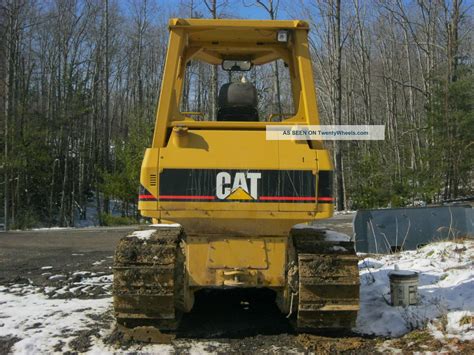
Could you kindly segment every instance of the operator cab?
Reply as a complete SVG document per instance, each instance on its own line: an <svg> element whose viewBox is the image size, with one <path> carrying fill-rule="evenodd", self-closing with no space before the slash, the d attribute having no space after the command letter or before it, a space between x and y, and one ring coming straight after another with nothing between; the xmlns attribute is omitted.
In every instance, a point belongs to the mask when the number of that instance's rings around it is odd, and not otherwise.
<svg viewBox="0 0 474 355"><path fill-rule="evenodd" d="M183 80L181 100L179 108L182 120L191 121L216 121L225 124L232 122L253 123L277 122L295 116L295 109L293 97L294 88L291 84L291 77L288 66L284 60L278 58L262 64L247 55L239 56L234 54L230 56L223 56L210 62L196 58L188 62L184 67L186 71L182 74ZM217 93L215 101L212 97L214 87L211 80L210 71L213 64L217 70ZM275 81L275 68L279 71L278 85Z"/></svg>
<svg viewBox="0 0 474 355"><path fill-rule="evenodd" d="M228 128L237 126L242 127L265 128L267 123L273 124L286 121L291 123L306 122L308 116L317 117L313 81L304 80L310 73L303 73L301 68L306 67L308 58L300 55L306 50L305 43L309 26L305 21L271 21L260 27L260 21L250 22L244 26L237 25L231 20L222 20L222 26L211 25L211 20L173 19L171 25L173 36L182 36L182 41L172 54L172 73L165 89L168 106L161 105L162 109L157 115L166 118L168 128L174 125L196 125L200 122L207 122L201 127ZM241 82L242 75L247 79ZM240 122L235 126L232 122Z"/></svg>

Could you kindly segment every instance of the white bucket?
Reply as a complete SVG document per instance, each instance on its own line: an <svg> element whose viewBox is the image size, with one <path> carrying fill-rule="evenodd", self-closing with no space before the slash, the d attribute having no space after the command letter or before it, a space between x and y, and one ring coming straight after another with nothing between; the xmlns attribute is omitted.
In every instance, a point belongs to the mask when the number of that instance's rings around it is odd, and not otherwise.
<svg viewBox="0 0 474 355"><path fill-rule="evenodd" d="M418 301L418 282L419 276L417 272L404 270L393 270L388 275L390 280L390 284L391 300L392 306L403 306L416 305Z"/></svg>

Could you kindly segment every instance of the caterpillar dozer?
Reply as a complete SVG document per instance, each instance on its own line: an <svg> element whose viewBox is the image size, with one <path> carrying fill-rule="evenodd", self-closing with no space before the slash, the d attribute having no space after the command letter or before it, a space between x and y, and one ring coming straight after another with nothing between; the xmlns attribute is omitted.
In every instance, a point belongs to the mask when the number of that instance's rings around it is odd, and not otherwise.
<svg viewBox="0 0 474 355"><path fill-rule="evenodd" d="M121 239L115 253L113 294L115 315L118 323L130 328L138 325L151 324L162 331L176 329L182 314L192 310L195 292L204 288L268 288L274 290L277 306L290 320L298 332L331 329L348 330L354 325L359 307L359 276L353 243L327 230L314 228L310 222L333 216L332 174L333 168L329 154L320 140L267 140L266 127L282 125L318 125L319 121L308 39L309 23L300 20L282 21L183 19L171 19L169 25L170 34L155 124L152 146L146 150L141 169L139 207L141 215L152 219L154 223L148 231L138 231ZM195 61L222 66L223 70L242 71L277 61L283 62L288 71L294 113L288 114L274 113L267 120L259 115L257 90L250 81L225 83L220 87L215 120L203 120L200 112L182 112L183 85L190 62Z"/></svg>

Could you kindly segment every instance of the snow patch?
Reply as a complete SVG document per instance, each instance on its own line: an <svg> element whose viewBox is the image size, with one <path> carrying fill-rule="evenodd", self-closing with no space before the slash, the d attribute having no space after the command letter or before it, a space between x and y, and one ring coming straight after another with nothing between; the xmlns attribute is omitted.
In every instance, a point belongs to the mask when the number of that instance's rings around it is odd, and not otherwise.
<svg viewBox="0 0 474 355"><path fill-rule="evenodd" d="M80 275L95 275L95 273L91 273L90 271L77 271L72 274L73 276Z"/></svg>
<svg viewBox="0 0 474 355"><path fill-rule="evenodd" d="M176 223L172 224L155 224L149 225L155 229L147 230L136 231L127 237L135 237L140 239L145 240L149 239L156 230L156 229L163 228L176 228L181 227L181 225Z"/></svg>
<svg viewBox="0 0 474 355"><path fill-rule="evenodd" d="M304 223L300 223L293 226L292 229L311 229L316 230L322 233L324 233L325 239L326 241L333 242L344 242L351 241L351 237L346 234L328 229L320 226L312 225Z"/></svg>
<svg viewBox="0 0 474 355"><path fill-rule="evenodd" d="M342 211L334 211L334 215L349 215L356 214L357 211L353 210L344 210Z"/></svg>
<svg viewBox="0 0 474 355"><path fill-rule="evenodd" d="M71 349L70 342L77 337L77 332L90 330L97 326L97 319L105 318L98 336L90 335L91 346L86 354L111 354L126 353L155 354L173 354L177 352L173 345L157 344L132 344L126 351L117 349L112 345L104 344L103 340L112 332L113 320L109 321L112 308L112 297L97 299L50 299L40 292L40 288L29 285L22 285L23 294L21 296L12 294L10 288L0 286L0 337L16 337L21 339L12 346L11 352L15 354L46 354L71 352L76 353L75 349ZM222 344L214 341L188 340L176 339L176 345L187 346L189 354L209 354L209 347L222 348ZM92 283L99 281L111 282L112 275L106 275L87 280Z"/></svg>
<svg viewBox="0 0 474 355"><path fill-rule="evenodd" d="M132 234L127 237L129 237L133 238L134 237L142 240L146 240L150 238L155 231L154 228L153 230L149 230L137 231L133 232Z"/></svg>
<svg viewBox="0 0 474 355"><path fill-rule="evenodd" d="M359 262L361 285L360 293L361 299L360 304L361 308L359 313L355 330L360 333L380 336L399 337L414 329L427 327L435 337L456 337L462 339L474 339L474 330L472 324L467 321L474 313L474 269L471 264L474 257L474 240L467 240L462 243L450 242L442 242L430 244L418 250L402 252L398 254L386 255L375 258L366 258ZM396 264L402 270L419 272L419 302L417 306L399 307L391 307L390 302L390 288L388 274L395 269ZM447 324L446 329L441 329L440 321L443 317L447 317Z"/></svg>
<svg viewBox="0 0 474 355"><path fill-rule="evenodd" d="M149 226L156 228L174 228L181 227L181 225L177 223L165 224L161 223L163 224L152 224Z"/></svg>
<svg viewBox="0 0 474 355"><path fill-rule="evenodd" d="M474 313L469 311L456 311L448 314L447 317L447 323L446 327L447 333L458 337L462 340L469 341L474 341Z"/></svg>
<svg viewBox="0 0 474 355"><path fill-rule="evenodd" d="M326 230L325 236L325 240L327 241L334 242L349 242L351 241L351 237L346 234L330 230Z"/></svg>
<svg viewBox="0 0 474 355"><path fill-rule="evenodd" d="M62 351L72 350L66 345L74 338L74 332L78 330L88 330L94 323L93 317L106 312L111 306L112 302L111 298L82 300L78 299L69 299L65 300L49 299L44 295L38 292L37 288L30 286L24 287L24 294L20 296L14 295L5 287L0 286L0 304L2 304L0 315L3 325L0 329L0 336L17 337L21 339L12 347L12 352L16 354L32 354L51 353L55 352L54 346L62 340L65 344Z"/></svg>
<svg viewBox="0 0 474 355"><path fill-rule="evenodd" d="M347 250L346 248L339 246L333 246L332 245L331 250L335 251L339 251L346 252Z"/></svg>
<svg viewBox="0 0 474 355"><path fill-rule="evenodd" d="M366 258L362 261L361 261L358 263L359 269L366 268L373 268L378 269L385 265L383 263L376 260L377 259L370 258Z"/></svg>

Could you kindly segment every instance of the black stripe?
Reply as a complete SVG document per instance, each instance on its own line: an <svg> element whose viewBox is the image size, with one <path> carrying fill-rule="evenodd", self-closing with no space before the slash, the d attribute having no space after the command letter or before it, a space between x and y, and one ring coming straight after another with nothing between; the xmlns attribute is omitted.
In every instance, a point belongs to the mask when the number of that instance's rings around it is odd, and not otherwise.
<svg viewBox="0 0 474 355"><path fill-rule="evenodd" d="M333 197L333 172L331 171L325 171L321 170L323 171L319 171L318 178L318 197ZM319 201L319 203L333 203L333 201Z"/></svg>
<svg viewBox="0 0 474 355"><path fill-rule="evenodd" d="M261 178L257 180L257 184L258 196L279 197L316 197L316 184L315 177L310 170L243 170L231 169L227 170L217 169L164 169L160 176L160 183L159 190L161 195L210 196L216 196L216 178L218 173L224 171L229 173L233 179L236 173L261 173ZM315 201L282 201L280 202L295 203L315 203ZM252 200L255 202L279 202L279 201L270 201ZM217 199L214 202L225 201ZM167 199L161 201L172 201ZM250 186L250 180L247 181ZM210 201L208 200L199 200L202 201Z"/></svg>

